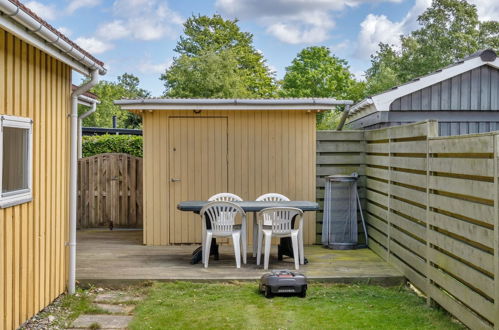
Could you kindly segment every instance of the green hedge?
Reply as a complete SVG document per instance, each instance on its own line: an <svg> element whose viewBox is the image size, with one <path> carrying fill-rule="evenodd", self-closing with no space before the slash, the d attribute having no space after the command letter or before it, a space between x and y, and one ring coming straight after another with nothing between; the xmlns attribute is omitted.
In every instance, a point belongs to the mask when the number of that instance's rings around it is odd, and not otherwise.
<svg viewBox="0 0 499 330"><path fill-rule="evenodd" d="M82 151L83 157L87 157L103 153L124 153L139 157L143 157L143 140L142 136L126 135L102 135L100 136L83 136L82 147Z"/></svg>

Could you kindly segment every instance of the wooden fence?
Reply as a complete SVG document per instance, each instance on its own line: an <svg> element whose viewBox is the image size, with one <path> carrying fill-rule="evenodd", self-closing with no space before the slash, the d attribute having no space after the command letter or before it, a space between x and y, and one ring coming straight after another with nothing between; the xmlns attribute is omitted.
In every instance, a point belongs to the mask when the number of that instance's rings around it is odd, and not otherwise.
<svg viewBox="0 0 499 330"><path fill-rule="evenodd" d="M78 163L78 228L107 227L112 223L113 227L136 228L142 228L143 211L142 184L142 159L129 155L108 153L80 159Z"/></svg>
<svg viewBox="0 0 499 330"><path fill-rule="evenodd" d="M425 122L364 132L366 208L370 248L402 272L411 283L427 295L429 302L436 302L472 329L499 329L499 187L498 183L499 157L499 132L451 137L438 137L438 122ZM344 140L345 132L337 133L338 150L344 150L352 142Z"/></svg>
<svg viewBox="0 0 499 330"><path fill-rule="evenodd" d="M349 175L356 171L359 175L359 179L358 183L361 202L365 208L365 164L365 152L364 131L318 131L316 141L317 144L316 149L317 154L316 159L316 198L322 210L324 202L325 177L337 174L345 174ZM318 211L316 214L316 242L320 244L322 233L323 211ZM365 240L362 226L358 226L359 230L359 242L363 244Z"/></svg>

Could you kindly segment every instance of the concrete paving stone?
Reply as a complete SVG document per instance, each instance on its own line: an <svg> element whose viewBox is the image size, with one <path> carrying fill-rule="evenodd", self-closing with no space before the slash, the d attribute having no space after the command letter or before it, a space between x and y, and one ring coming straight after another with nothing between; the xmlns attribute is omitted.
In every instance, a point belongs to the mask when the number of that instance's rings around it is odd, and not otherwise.
<svg viewBox="0 0 499 330"><path fill-rule="evenodd" d="M99 324L101 329L127 329L129 322L132 320L133 316L113 315L80 315L73 323L72 327L80 329L82 328L84 329L88 328L95 323Z"/></svg>
<svg viewBox="0 0 499 330"><path fill-rule="evenodd" d="M106 302L112 302L116 303L129 302L134 302L142 300L142 297L134 296L124 292L118 291L111 291L107 292L101 293L95 296L94 302L99 302L97 303Z"/></svg>
<svg viewBox="0 0 499 330"><path fill-rule="evenodd" d="M128 305L106 304L96 303L95 306L109 313L116 314L129 314L134 308L134 306Z"/></svg>

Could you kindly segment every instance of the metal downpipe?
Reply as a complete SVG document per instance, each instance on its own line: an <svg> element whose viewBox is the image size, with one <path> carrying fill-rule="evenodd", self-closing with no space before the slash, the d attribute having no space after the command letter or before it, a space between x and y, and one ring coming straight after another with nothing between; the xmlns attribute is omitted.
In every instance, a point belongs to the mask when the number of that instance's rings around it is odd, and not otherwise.
<svg viewBox="0 0 499 330"><path fill-rule="evenodd" d="M70 196L69 207L70 211L69 218L69 240L68 244L69 248L69 267L68 290L68 294L74 294L76 285L76 242L77 208L77 175L78 147L78 96L81 95L89 90L99 82L99 70L94 70L91 76L91 80L77 88L71 95L71 112L70 116L71 124L71 139L70 143L71 147L70 154Z"/></svg>

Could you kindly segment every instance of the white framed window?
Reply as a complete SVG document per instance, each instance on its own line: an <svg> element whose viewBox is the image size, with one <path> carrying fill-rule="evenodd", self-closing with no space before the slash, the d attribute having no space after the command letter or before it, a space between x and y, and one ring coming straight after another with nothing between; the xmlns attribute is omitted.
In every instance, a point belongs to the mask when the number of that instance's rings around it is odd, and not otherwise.
<svg viewBox="0 0 499 330"><path fill-rule="evenodd" d="M28 118L4 115L0 115L0 208L4 208L32 201L32 120Z"/></svg>

